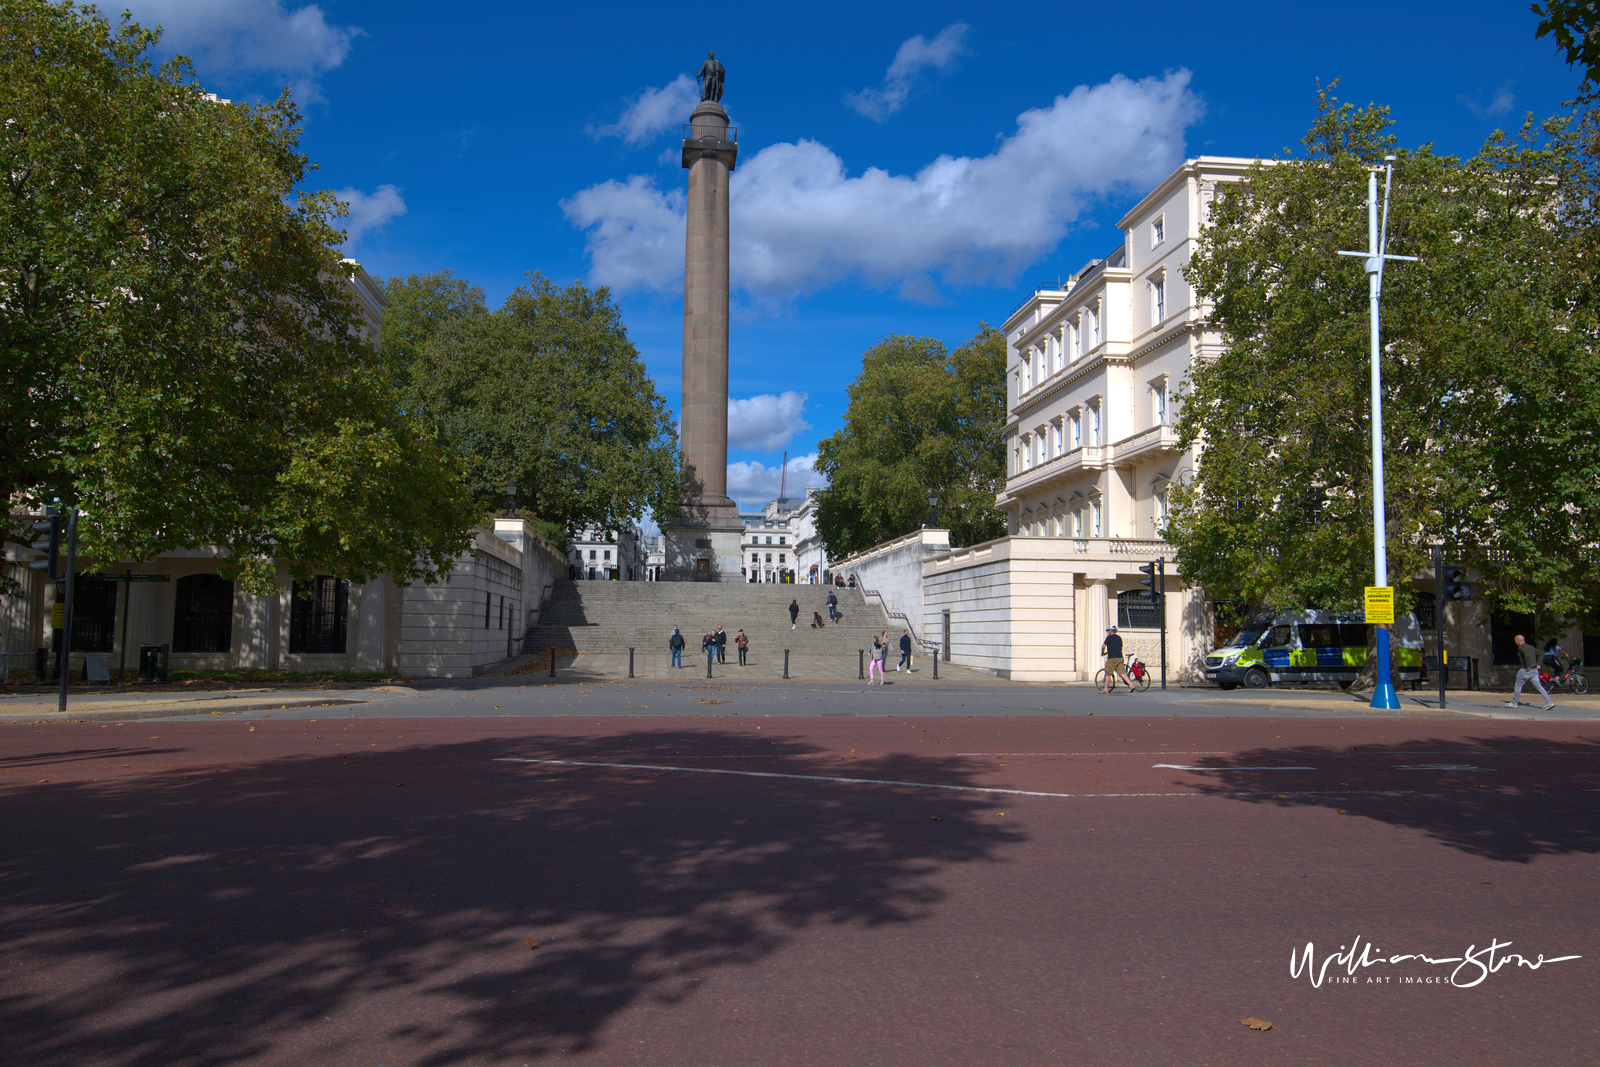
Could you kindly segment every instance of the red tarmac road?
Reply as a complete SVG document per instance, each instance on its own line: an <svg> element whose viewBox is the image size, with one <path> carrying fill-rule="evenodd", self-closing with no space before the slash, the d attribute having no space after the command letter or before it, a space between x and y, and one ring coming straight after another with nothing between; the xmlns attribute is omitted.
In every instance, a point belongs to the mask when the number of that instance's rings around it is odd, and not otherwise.
<svg viewBox="0 0 1600 1067"><path fill-rule="evenodd" d="M994 717L831 719L712 716L700 718L451 719L90 723L0 728L0 987L5 1063L38 1067L257 1065L806 1065L1596 1064L1600 744L1578 724L1394 720ZM1290 956L1311 942L1321 983L1290 975ZM1373 946L1350 967L1324 960L1350 944Z"/></svg>

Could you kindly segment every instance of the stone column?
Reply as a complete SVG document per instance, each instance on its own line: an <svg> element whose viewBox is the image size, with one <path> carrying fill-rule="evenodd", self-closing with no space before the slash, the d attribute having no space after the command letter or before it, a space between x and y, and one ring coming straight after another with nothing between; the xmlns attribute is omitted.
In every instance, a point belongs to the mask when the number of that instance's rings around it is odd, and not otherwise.
<svg viewBox="0 0 1600 1067"><path fill-rule="evenodd" d="M1079 666L1085 680L1092 681L1096 673L1103 665L1099 650L1104 639L1106 628L1111 625L1109 611L1109 584L1106 578L1089 575L1085 593L1084 609L1079 637L1081 654L1079 660Z"/></svg>
<svg viewBox="0 0 1600 1067"><path fill-rule="evenodd" d="M716 101L702 100L692 114L682 150L682 166L688 170L682 379L681 436L685 480L682 512L677 519L662 523L668 577L679 580L740 581L743 530L736 503L726 495L727 460L729 311L729 175L736 162L737 145L724 110Z"/></svg>

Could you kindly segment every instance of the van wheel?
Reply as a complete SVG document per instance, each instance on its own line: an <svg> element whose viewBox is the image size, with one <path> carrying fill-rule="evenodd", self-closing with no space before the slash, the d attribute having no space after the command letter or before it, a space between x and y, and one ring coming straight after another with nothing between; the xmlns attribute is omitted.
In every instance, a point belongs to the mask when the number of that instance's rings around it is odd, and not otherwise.
<svg viewBox="0 0 1600 1067"><path fill-rule="evenodd" d="M1341 680L1338 683L1340 690L1349 690L1354 683L1354 680Z"/></svg>
<svg viewBox="0 0 1600 1067"><path fill-rule="evenodd" d="M1266 687L1270 680L1267 672L1260 668L1252 668L1244 674L1243 683L1247 688L1257 689Z"/></svg>
<svg viewBox="0 0 1600 1067"><path fill-rule="evenodd" d="M1232 690L1238 687L1238 682L1218 682L1218 687L1223 690Z"/></svg>

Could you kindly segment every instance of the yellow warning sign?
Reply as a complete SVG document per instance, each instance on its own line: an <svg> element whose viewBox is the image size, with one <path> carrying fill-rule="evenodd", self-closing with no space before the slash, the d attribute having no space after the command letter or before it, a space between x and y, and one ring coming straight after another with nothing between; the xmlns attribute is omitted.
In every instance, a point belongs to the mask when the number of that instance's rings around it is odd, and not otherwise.
<svg viewBox="0 0 1600 1067"><path fill-rule="evenodd" d="M52 604L51 617L51 629L63 629L65 626L66 605L64 601L60 601Z"/></svg>
<svg viewBox="0 0 1600 1067"><path fill-rule="evenodd" d="M1395 620L1394 599L1394 587L1380 587L1374 586L1364 588L1365 619L1367 623L1377 625L1393 625Z"/></svg>

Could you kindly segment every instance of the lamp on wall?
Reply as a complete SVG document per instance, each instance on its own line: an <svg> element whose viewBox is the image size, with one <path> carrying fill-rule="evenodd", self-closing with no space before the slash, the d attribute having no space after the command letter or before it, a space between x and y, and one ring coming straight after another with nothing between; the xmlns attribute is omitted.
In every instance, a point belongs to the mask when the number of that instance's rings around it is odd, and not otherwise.
<svg viewBox="0 0 1600 1067"><path fill-rule="evenodd" d="M505 487L506 497L506 507L505 518L513 518L516 505L515 496L517 488L515 481L509 481Z"/></svg>
<svg viewBox="0 0 1600 1067"><path fill-rule="evenodd" d="M934 492L930 491L928 496L929 508L927 519L924 525L929 528L937 528L939 520L937 508L938 504L938 495Z"/></svg>

